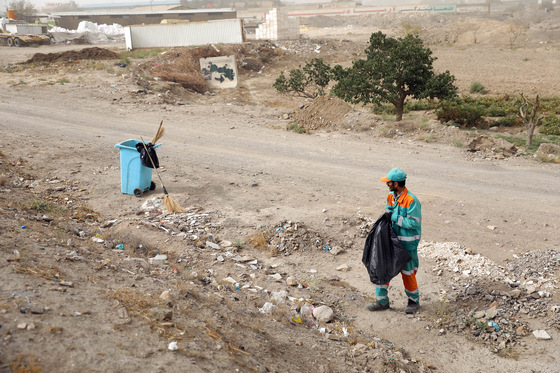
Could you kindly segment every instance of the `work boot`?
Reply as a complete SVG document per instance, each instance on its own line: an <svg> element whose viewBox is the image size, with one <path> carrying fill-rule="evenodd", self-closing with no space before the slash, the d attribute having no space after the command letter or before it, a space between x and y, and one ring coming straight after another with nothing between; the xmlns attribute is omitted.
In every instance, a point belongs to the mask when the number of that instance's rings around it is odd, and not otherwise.
<svg viewBox="0 0 560 373"><path fill-rule="evenodd" d="M415 302L410 299L408 299L408 304L406 308L405 306L404 312L407 314L413 314L419 310L419 303Z"/></svg>
<svg viewBox="0 0 560 373"><path fill-rule="evenodd" d="M374 303L370 303L366 305L366 309L370 311L379 311L386 310L390 308L389 303L388 303L385 305L383 305L378 302Z"/></svg>

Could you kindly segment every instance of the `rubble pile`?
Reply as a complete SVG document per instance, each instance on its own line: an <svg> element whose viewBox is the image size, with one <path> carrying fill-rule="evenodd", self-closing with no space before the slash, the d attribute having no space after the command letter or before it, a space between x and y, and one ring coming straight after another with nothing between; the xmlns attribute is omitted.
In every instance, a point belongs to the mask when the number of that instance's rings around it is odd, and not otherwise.
<svg viewBox="0 0 560 373"><path fill-rule="evenodd" d="M145 216L141 218L142 224L160 229L173 236L196 243L203 248L205 240L214 240L216 232L221 228L220 220L221 216L217 211L204 211L199 207L191 207L184 213L164 214L159 210L155 209L145 212ZM154 201L160 201L159 206L164 205L159 198Z"/></svg>
<svg viewBox="0 0 560 373"><path fill-rule="evenodd" d="M273 247L276 251L285 255L289 255L298 250L321 250L336 255L346 250L343 244L337 242L330 238L321 237L322 235L309 229L304 223L286 220L277 224L268 232L270 236L268 240L269 245Z"/></svg>
<svg viewBox="0 0 560 373"><path fill-rule="evenodd" d="M505 269L497 265L488 259L478 254L473 254L471 250L462 248L458 243L450 242L441 243L427 242L421 242L418 248L419 255L436 260L436 265L432 271L441 275L444 269L449 269L456 273L462 274L466 276L483 277L489 276L498 277L505 277Z"/></svg>
<svg viewBox="0 0 560 373"><path fill-rule="evenodd" d="M507 264L506 269L517 277L520 278L553 278L560 265L560 251L548 248L546 249L528 252L519 257L520 256L514 255L515 260Z"/></svg>
<svg viewBox="0 0 560 373"><path fill-rule="evenodd" d="M436 264L432 270L440 276L446 271L456 274L452 285L453 295L445 295L443 302L452 302L461 307L449 312L443 312L444 316L436 321L441 333L449 332L466 333L469 337L491 346L496 353L510 347L526 344L519 338L529 334L532 329L528 325L527 318L544 320L546 326L558 328L560 317L560 306L552 302L552 294L558 283L555 277L555 270L558 266L559 252L548 249L529 252L509 263L505 268L497 265L490 260L478 254L473 255L470 250L461 248L457 243L448 242L444 243L422 242L419 247L419 254L436 260ZM546 330L532 330L536 339ZM465 309L467 304L477 304L482 305L473 309Z"/></svg>

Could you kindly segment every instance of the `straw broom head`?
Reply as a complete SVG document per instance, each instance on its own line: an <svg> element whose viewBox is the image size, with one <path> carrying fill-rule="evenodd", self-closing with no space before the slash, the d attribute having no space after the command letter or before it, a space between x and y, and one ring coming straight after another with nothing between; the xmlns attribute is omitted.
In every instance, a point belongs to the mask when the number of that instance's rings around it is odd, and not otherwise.
<svg viewBox="0 0 560 373"><path fill-rule="evenodd" d="M161 121L157 131L153 138L152 137L151 143L155 145L158 140L162 137L165 131L165 128L162 126L163 122L164 121Z"/></svg>
<svg viewBox="0 0 560 373"><path fill-rule="evenodd" d="M170 195L166 194L164 196L164 207L169 213L186 212L186 210L175 201Z"/></svg>

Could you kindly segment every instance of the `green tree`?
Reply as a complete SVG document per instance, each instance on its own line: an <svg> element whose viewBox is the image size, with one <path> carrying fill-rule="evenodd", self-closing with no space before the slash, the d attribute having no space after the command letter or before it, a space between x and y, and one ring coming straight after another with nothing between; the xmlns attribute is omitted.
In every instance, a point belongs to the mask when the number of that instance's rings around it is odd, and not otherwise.
<svg viewBox="0 0 560 373"><path fill-rule="evenodd" d="M325 90L332 78L332 74L330 66L324 63L322 59L315 58L305 64L303 68L291 70L287 79L283 71L272 86L282 93L292 93L296 95L311 98L325 95Z"/></svg>
<svg viewBox="0 0 560 373"><path fill-rule="evenodd" d="M35 14L38 12L34 5L30 1L26 0L12 0L8 5L8 9L17 11L16 12L19 20L23 20L29 22L34 22Z"/></svg>
<svg viewBox="0 0 560 373"><path fill-rule="evenodd" d="M334 75L333 79L337 81L331 92L345 101L353 103L372 104L392 103L395 107L396 121L402 120L405 99L409 96L416 99L431 98L445 99L455 97L457 93L457 89L453 84L456 78L447 71L438 75L434 73L432 64L435 58L431 56L432 52L429 48L423 46L422 40L417 36L410 34L400 38L391 38L380 32L371 34L368 47L365 51L367 58L354 61L352 67L344 69L338 64L332 70Z"/></svg>

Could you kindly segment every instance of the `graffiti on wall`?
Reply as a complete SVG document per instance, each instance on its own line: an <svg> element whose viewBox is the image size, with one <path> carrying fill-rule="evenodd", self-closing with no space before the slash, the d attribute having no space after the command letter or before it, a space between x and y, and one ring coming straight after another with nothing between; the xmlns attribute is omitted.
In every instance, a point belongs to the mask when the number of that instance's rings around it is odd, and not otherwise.
<svg viewBox="0 0 560 373"><path fill-rule="evenodd" d="M237 77L238 77L236 65L235 56L226 56L203 58L200 59L201 72L203 77L212 88L235 88L237 85Z"/></svg>

